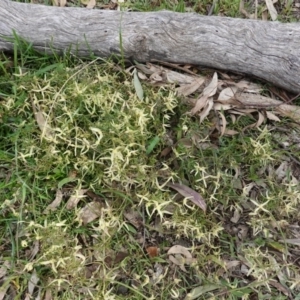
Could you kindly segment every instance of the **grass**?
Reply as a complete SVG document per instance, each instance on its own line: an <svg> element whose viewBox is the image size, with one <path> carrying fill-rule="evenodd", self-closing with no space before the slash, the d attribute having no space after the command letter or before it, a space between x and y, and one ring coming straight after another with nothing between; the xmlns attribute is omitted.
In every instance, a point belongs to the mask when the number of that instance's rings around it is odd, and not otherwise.
<svg viewBox="0 0 300 300"><path fill-rule="evenodd" d="M45 299L296 299L300 297L298 254L299 184L299 143L283 148L280 143L287 133L298 135L300 129L287 119L281 121L281 127L267 121L258 129L242 130L254 121L245 116L229 127L241 133L232 137L221 137L211 132L212 118L208 118L199 126L199 120L185 114L190 109L176 94L173 86L155 87L143 82L144 100L140 100L136 93L131 75L118 62L98 60L85 61L66 55L62 57L41 55L16 36L16 46L13 54L1 53L0 60L0 194L1 277L1 291L5 291L5 299L24 299L27 294ZM197 8L204 14L209 2L173 3L167 1L158 3L127 2L128 7L138 10L170 9L183 12L185 7ZM167 187L167 181L180 182L200 193L208 206L206 213ZM239 17L237 1L220 1L213 13ZM171 261L167 251L174 245L185 246L193 260L176 256L177 264ZM166 156L161 152L170 145L170 139L174 149ZM49 206L55 198L61 203L51 210Z"/></svg>

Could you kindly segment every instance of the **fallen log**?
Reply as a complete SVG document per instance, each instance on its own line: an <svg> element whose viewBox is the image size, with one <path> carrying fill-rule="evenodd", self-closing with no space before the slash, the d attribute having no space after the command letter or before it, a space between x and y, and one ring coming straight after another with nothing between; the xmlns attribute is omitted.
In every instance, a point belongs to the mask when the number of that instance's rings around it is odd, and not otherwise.
<svg viewBox="0 0 300 300"><path fill-rule="evenodd" d="M156 60L181 64L190 64L247 74L263 79L278 86L295 93L300 93L300 23L284 24L282 23L211 16L207 17L192 13L176 13L165 11L144 13L140 12L125 12L102 10L93 10L78 8L64 8L14 2L7 0L0 0L0 50L12 50L14 45L14 32L20 37L32 44L35 49L49 53L55 51L61 53L69 50L79 56L87 56L91 54L105 58L115 55L122 56L127 59L145 62Z"/></svg>

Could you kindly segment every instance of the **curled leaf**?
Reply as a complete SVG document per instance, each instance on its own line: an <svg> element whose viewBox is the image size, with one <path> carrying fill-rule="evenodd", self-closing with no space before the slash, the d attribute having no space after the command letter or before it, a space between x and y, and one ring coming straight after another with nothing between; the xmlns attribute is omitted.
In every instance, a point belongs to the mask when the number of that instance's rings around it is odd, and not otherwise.
<svg viewBox="0 0 300 300"><path fill-rule="evenodd" d="M188 249L180 245L174 245L174 246L170 248L168 252L169 258L170 261L176 265L179 266L182 271L187 272L187 271L184 266L186 263L186 265L190 265L195 262L195 259L193 259L191 254L188 250Z"/></svg>
<svg viewBox="0 0 300 300"><path fill-rule="evenodd" d="M62 189L58 189L56 192L56 196L53 202L47 206L47 207L44 212L44 213L48 213L50 211L55 211L57 208L61 203L63 199L63 194L61 190Z"/></svg>
<svg viewBox="0 0 300 300"><path fill-rule="evenodd" d="M190 199L193 203L199 207L205 212L207 207L205 201L201 195L189 187L182 184L176 183L167 183L167 186L175 190L179 193L184 197Z"/></svg>
<svg viewBox="0 0 300 300"><path fill-rule="evenodd" d="M180 245L175 245L171 247L168 251L168 253L169 255L174 254L181 254L185 256L186 258L191 259L192 257L191 253L189 252L187 248Z"/></svg>
<svg viewBox="0 0 300 300"><path fill-rule="evenodd" d="M225 134L227 122L225 117L222 113L218 112L220 117L222 121L222 124L221 122L219 130L221 133L220 137L221 136L223 136Z"/></svg>

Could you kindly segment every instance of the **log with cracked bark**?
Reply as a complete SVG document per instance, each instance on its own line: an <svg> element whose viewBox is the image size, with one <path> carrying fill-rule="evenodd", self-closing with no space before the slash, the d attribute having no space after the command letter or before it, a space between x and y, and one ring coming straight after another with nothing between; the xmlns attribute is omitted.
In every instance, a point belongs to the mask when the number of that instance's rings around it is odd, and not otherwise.
<svg viewBox="0 0 300 300"><path fill-rule="evenodd" d="M113 54L122 55L127 59L143 62L158 60L168 62L199 65L211 68L243 73L260 78L295 93L300 93L300 23L285 24L277 22L271 22L221 17L209 17L191 13L176 13L165 11L144 13L140 12L124 12L101 10L93 10L78 8L63 8L13 2L8 0L0 0L0 50L13 50L13 44L14 32L20 37L31 43L36 50L49 52L56 51L61 53L70 49L75 54L81 56L87 56L92 53L97 56L105 58Z"/></svg>

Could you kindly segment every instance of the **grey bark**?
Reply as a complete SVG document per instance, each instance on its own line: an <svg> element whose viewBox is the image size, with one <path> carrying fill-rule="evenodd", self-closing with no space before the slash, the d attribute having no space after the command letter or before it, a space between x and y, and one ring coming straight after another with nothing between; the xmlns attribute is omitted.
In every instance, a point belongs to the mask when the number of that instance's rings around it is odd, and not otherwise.
<svg viewBox="0 0 300 300"><path fill-rule="evenodd" d="M8 0L0 0L0 50L13 50L13 29L18 36L33 44L35 49L49 53L53 51L62 52L70 49L75 54L81 56L87 56L92 53L97 56L105 58L114 54L119 55L123 54L125 58L143 62L155 60L177 63L198 65L218 69L244 73L258 77L295 93L300 93L300 23L285 24L274 22L207 16L189 13L176 13L165 11L144 13L140 12L124 12L101 10L93 10L78 8L63 8L13 2Z"/></svg>

